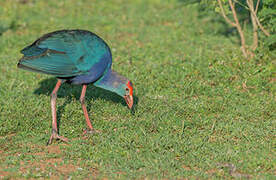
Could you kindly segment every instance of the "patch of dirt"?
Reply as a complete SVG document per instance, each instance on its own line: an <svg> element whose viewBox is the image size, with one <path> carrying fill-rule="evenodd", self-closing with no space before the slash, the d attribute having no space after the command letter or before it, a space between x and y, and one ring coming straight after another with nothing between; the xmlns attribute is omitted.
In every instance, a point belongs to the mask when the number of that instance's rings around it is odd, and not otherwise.
<svg viewBox="0 0 276 180"><path fill-rule="evenodd" d="M0 169L0 179L4 179L6 177L10 176L12 174L10 172L2 171Z"/></svg>
<svg viewBox="0 0 276 180"><path fill-rule="evenodd" d="M46 153L50 154L54 154L58 155L62 153L60 149L60 146L58 145L43 146L39 146L31 144L32 145L27 145L34 151L40 151L38 152L32 152L32 151L29 153L26 154L31 155L32 155L40 157L46 156Z"/></svg>
<svg viewBox="0 0 276 180"><path fill-rule="evenodd" d="M0 179L4 179L4 178L9 176L12 175L8 172L2 170L3 167L0 167ZM1 157L5 157L4 152L5 151L0 150L0 159L1 161Z"/></svg>
<svg viewBox="0 0 276 180"><path fill-rule="evenodd" d="M182 164L182 168L188 171L192 170L189 166L183 165Z"/></svg>
<svg viewBox="0 0 276 180"><path fill-rule="evenodd" d="M46 155L46 153L44 152L37 152L33 153L27 153L35 156L37 156L40 157L38 156L42 157Z"/></svg>
<svg viewBox="0 0 276 180"><path fill-rule="evenodd" d="M39 172L44 172L48 171L49 168L53 168L54 169L58 172L65 175L71 172L73 172L77 170L77 168L75 165L71 164L63 164L63 159L61 158L49 158L45 160L41 160L37 162L31 162L29 161L25 163L23 162L20 163L21 165L20 169L19 169L22 174L27 173L31 170Z"/></svg>
<svg viewBox="0 0 276 180"><path fill-rule="evenodd" d="M56 145L49 145L51 146L47 146L47 149L48 153L61 154L60 146Z"/></svg>
<svg viewBox="0 0 276 180"><path fill-rule="evenodd" d="M272 83L276 82L276 77L272 77L270 80L271 84Z"/></svg>
<svg viewBox="0 0 276 180"><path fill-rule="evenodd" d="M67 174L71 172L73 172L77 170L77 167L71 164L63 164L65 165L57 166L56 169L57 171L63 174Z"/></svg>
<svg viewBox="0 0 276 180"><path fill-rule="evenodd" d="M5 136L0 136L0 139L2 139L6 138L11 139L14 135L15 137L16 133L11 133L13 134L9 134Z"/></svg>
<svg viewBox="0 0 276 180"><path fill-rule="evenodd" d="M64 162L63 156L63 152L61 148L63 146L68 146L66 145L58 145L42 146L31 143L23 147L27 146L31 149L24 155L31 155L36 158L31 160L24 159L20 161L20 167L16 173L17 175L38 174L48 176L52 179L59 179L60 175L67 176L73 172L79 171L83 171L87 173L87 168L89 168L89 177L97 177L99 173L98 169L91 167L91 164L83 164L82 166L78 165L83 161L80 158L77 162L69 161ZM13 167L0 167L0 179L11 177L15 174L8 171L4 171L3 168L9 169ZM6 151L0 150L0 159L5 156ZM15 156L20 156L22 153L16 153Z"/></svg>
<svg viewBox="0 0 276 180"><path fill-rule="evenodd" d="M37 150L37 149L42 150L44 149L44 151L31 153L27 153L36 156L40 159L42 159L35 162L28 161L26 162L21 162L20 172L24 174L30 172L30 170L40 172L44 172L48 171L49 168L55 169L58 172L62 174L67 174L71 172L73 172L77 170L77 168L75 165L71 164L63 164L63 159L61 158L47 158L47 153L49 154L53 154L58 155L62 154L62 152L60 148L60 145L52 145L44 147L36 146L37 145L32 145L31 147Z"/></svg>

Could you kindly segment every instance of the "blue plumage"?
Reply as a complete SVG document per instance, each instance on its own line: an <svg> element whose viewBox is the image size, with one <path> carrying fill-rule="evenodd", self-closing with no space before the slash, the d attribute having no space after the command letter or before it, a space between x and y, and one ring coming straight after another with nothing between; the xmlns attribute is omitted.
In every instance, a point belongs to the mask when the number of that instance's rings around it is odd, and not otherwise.
<svg viewBox="0 0 276 180"><path fill-rule="evenodd" d="M84 78L80 78L75 79L72 81L76 84L90 83L98 79L103 74L105 70L111 67L112 61L111 53L109 48L107 44L100 38L96 35L88 31L80 30L61 30L63 31L58 31L44 35L32 44L21 51L25 55L18 64L18 68L23 68L34 71L54 75L61 78L71 77L76 76L80 76ZM85 77L87 74L89 78Z"/></svg>
<svg viewBox="0 0 276 180"><path fill-rule="evenodd" d="M52 121L52 134L48 142L49 145L53 139L60 139L67 142L68 140L58 134L57 124L56 105L57 92L63 82L67 82L73 84L79 84L83 86L80 100L85 117L88 128L88 132L95 132L90 121L86 107L84 102L87 85L91 83L96 86L116 93L124 98L129 108L132 108L133 102L133 90L132 83L127 79L111 69L112 61L112 57L110 49L106 43L98 36L88 31L82 30L60 30L62 31L57 31L44 35L29 46L23 49L21 52L24 56L19 60L18 67L31 71L53 75L57 77L58 81L51 95Z"/></svg>

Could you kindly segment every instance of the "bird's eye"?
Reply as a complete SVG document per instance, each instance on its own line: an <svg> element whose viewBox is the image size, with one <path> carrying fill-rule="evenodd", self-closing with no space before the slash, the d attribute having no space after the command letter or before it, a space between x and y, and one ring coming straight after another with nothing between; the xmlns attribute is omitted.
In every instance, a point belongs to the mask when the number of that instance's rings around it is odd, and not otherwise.
<svg viewBox="0 0 276 180"><path fill-rule="evenodd" d="M129 89L127 88L124 90L129 91Z"/></svg>

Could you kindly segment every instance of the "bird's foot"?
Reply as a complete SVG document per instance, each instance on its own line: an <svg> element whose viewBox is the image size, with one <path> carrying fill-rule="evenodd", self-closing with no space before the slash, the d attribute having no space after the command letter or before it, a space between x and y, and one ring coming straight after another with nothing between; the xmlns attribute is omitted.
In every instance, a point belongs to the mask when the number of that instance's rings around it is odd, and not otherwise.
<svg viewBox="0 0 276 180"><path fill-rule="evenodd" d="M90 135L100 133L100 131L99 130L91 129L86 129L83 131L83 135Z"/></svg>
<svg viewBox="0 0 276 180"><path fill-rule="evenodd" d="M52 133L50 138L47 143L47 145L50 145L52 143L53 139L59 140L63 141L67 143L69 142L68 139L62 136L58 135L57 131L53 130L52 129Z"/></svg>

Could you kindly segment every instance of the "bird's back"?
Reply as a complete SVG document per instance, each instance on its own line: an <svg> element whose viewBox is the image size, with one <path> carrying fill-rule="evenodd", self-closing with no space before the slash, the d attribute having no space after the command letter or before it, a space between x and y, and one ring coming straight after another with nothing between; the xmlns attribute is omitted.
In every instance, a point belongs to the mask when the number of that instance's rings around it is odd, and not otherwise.
<svg viewBox="0 0 276 180"><path fill-rule="evenodd" d="M88 31L82 30L63 30L50 33L43 36L37 40L32 44L21 51L24 56L20 60L17 67L37 72L49 74L62 78L81 77L76 80L84 82L75 82L76 84L81 83L89 83L98 79L111 67L112 59L110 49L106 43L98 36Z"/></svg>

